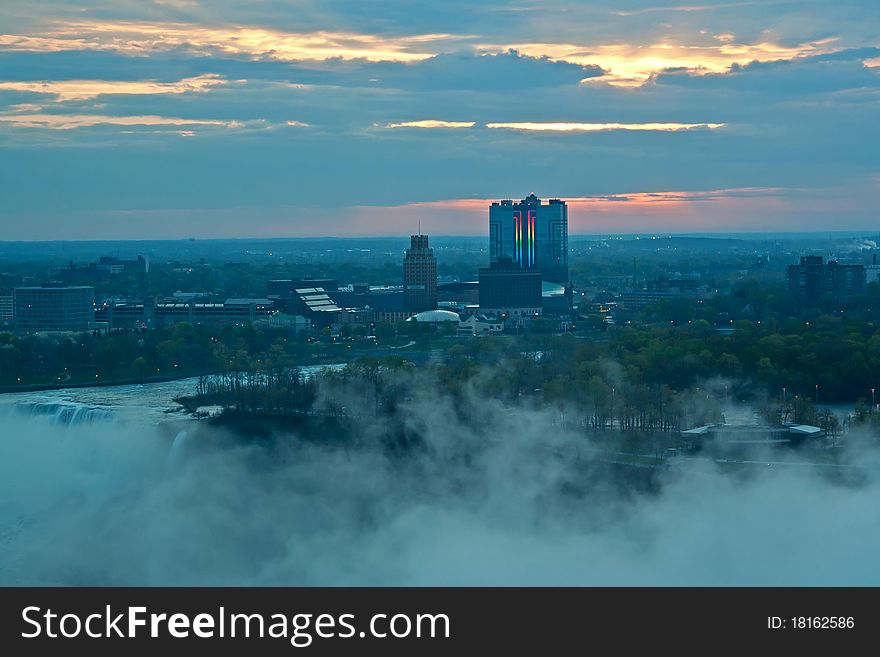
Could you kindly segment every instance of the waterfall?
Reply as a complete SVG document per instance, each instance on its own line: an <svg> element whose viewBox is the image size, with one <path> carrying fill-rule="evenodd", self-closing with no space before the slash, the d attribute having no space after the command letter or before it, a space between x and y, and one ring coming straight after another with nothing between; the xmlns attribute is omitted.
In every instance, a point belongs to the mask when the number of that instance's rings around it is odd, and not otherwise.
<svg viewBox="0 0 880 657"><path fill-rule="evenodd" d="M6 412L14 411L20 414L35 418L44 418L54 425L66 427L101 422L108 422L116 419L114 412L106 408L62 401L20 401L13 404L7 405Z"/></svg>
<svg viewBox="0 0 880 657"><path fill-rule="evenodd" d="M188 431L182 430L176 434L169 452L167 461L170 466L177 467L182 461L184 457L185 447L187 435Z"/></svg>

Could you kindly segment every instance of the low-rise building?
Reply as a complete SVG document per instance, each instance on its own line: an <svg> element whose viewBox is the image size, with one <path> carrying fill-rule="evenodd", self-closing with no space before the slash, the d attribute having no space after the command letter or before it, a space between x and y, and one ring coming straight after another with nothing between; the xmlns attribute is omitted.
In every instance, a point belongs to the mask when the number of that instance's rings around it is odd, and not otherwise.
<svg viewBox="0 0 880 657"><path fill-rule="evenodd" d="M222 303L198 302L194 301L157 303L153 310L156 326L168 325L180 322L187 322L193 324L223 324L236 323L241 324L254 321L261 318L266 318L274 312L272 302L265 298L231 298Z"/></svg>
<svg viewBox="0 0 880 657"><path fill-rule="evenodd" d="M310 320L315 327L326 327L339 322L339 316L342 310L328 295L324 288L297 288L294 292L294 296L290 303L294 312Z"/></svg>
<svg viewBox="0 0 880 657"><path fill-rule="evenodd" d="M462 336L475 336L494 335L501 334L504 329L504 321L496 317L487 317L484 315L472 315L459 323L458 334Z"/></svg>
<svg viewBox="0 0 880 657"><path fill-rule="evenodd" d="M265 327L277 329L287 329L297 334L301 332L311 333L312 326L310 320L299 315L291 315L279 312L256 320L252 323L257 327Z"/></svg>

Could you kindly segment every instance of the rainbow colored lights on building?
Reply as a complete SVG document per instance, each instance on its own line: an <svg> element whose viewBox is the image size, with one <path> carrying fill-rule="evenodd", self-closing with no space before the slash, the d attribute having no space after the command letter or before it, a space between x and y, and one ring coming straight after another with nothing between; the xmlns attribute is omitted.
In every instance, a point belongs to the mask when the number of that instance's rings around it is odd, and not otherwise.
<svg viewBox="0 0 880 657"><path fill-rule="evenodd" d="M524 224L522 211L514 211L515 233L514 232L516 262L522 266L534 266L535 262L536 213L537 212L529 210Z"/></svg>

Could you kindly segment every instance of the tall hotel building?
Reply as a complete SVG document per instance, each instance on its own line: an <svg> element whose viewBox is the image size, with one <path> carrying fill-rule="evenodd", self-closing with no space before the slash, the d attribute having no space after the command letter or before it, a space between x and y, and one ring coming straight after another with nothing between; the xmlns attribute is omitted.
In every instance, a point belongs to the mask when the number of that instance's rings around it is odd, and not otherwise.
<svg viewBox="0 0 880 657"><path fill-rule="evenodd" d="M437 309L437 265L433 250L428 245L428 235L411 235L411 247L407 249L404 261L404 304L406 312L415 313Z"/></svg>
<svg viewBox="0 0 880 657"><path fill-rule="evenodd" d="M504 256L510 256L517 267L541 269L544 280L563 285L568 285L568 226L567 205L562 200L552 199L544 205L533 193L516 203L510 200L503 200L492 203L489 210L490 266Z"/></svg>

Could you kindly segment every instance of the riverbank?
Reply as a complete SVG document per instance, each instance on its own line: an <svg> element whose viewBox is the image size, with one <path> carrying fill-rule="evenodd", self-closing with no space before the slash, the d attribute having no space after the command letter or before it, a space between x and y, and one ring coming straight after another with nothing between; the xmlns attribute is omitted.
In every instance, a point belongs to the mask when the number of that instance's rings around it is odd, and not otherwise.
<svg viewBox="0 0 880 657"><path fill-rule="evenodd" d="M9 386L0 386L0 395L7 394L29 392L52 391L83 388L110 387L171 382L186 379L222 374L225 370L221 368L209 368L211 369L182 371L164 375L141 377L131 377L103 380L98 379L73 382L69 380L55 383L42 383L20 384ZM307 361L291 364L290 368L327 365L334 365L339 363L339 358L317 358Z"/></svg>
<svg viewBox="0 0 880 657"><path fill-rule="evenodd" d="M24 384L12 386L0 386L0 394L11 393L33 392L98 387L108 387L169 382L202 376L208 376L222 373L221 369L183 372L171 375L143 377L131 377L122 379L85 381L77 382L63 381L56 384Z"/></svg>

